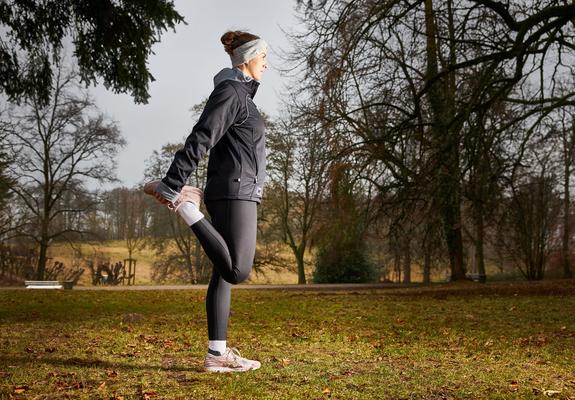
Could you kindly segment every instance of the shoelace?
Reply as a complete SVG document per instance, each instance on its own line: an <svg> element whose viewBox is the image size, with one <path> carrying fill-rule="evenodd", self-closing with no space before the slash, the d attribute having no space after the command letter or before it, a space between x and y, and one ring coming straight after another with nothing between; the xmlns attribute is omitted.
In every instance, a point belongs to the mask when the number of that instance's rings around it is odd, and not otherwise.
<svg viewBox="0 0 575 400"><path fill-rule="evenodd" d="M231 353L234 357L234 359L241 358L241 355L238 349L231 347L233 348L229 348L229 353Z"/></svg>

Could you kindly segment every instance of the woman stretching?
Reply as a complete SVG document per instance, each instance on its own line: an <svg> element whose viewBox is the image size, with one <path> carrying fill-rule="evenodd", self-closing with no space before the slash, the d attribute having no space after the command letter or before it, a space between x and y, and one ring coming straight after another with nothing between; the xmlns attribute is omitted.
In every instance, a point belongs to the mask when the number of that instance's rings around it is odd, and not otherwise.
<svg viewBox="0 0 575 400"><path fill-rule="evenodd" d="M261 200L266 172L264 122L253 101L263 73L267 68L267 43L251 33L231 30L220 37L226 52L230 55L233 68L224 68L214 78L214 88L200 117L181 150L177 151L165 177L160 181L149 182L143 190L178 213L192 229L214 266L206 297L206 306L209 342L204 365L206 370L219 372L242 371L260 368L260 362L240 357L238 349L226 347L227 328L230 306L231 285L244 281L250 273L255 255L257 216L257 206ZM210 149L205 191L185 185L187 179ZM212 222L207 220L198 208L203 198Z"/></svg>

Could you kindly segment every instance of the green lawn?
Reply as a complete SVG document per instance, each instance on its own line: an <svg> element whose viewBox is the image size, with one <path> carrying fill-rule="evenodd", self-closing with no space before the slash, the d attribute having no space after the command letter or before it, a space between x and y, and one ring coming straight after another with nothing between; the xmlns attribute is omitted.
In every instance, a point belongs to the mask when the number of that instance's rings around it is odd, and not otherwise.
<svg viewBox="0 0 575 400"><path fill-rule="evenodd" d="M439 285L427 288L340 291L234 290L228 340L229 345L238 347L244 356L260 359L261 370L238 374L211 374L202 371L207 342L204 291L46 291L0 290L0 398L171 399L324 399L473 399L542 398L575 399L575 280L527 284L487 284Z"/></svg>

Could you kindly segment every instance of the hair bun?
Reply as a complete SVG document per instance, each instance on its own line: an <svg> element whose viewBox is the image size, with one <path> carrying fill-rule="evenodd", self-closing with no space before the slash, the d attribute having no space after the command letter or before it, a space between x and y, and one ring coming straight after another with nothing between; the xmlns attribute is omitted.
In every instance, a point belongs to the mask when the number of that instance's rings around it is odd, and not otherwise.
<svg viewBox="0 0 575 400"><path fill-rule="evenodd" d="M234 31L229 31L225 33L224 33L221 38L221 42L224 46L226 53L232 55L233 51L232 43L239 37L238 32Z"/></svg>
<svg viewBox="0 0 575 400"><path fill-rule="evenodd" d="M256 39L259 39L259 37L250 33L242 31L226 31L221 37L221 42L224 46L225 51L231 56L233 54L233 50L243 44Z"/></svg>

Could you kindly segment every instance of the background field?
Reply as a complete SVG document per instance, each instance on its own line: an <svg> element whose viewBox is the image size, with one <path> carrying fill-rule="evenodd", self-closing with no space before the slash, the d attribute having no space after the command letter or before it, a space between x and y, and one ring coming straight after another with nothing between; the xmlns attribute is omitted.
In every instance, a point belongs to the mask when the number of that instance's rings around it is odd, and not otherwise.
<svg viewBox="0 0 575 400"><path fill-rule="evenodd" d="M88 257L95 254L102 256L104 260L114 263L125 260L129 256L124 241L106 241L106 242L74 244L74 247L81 249L82 253ZM247 280L247 283L261 284L271 283L276 284L296 284L298 279L295 264L291 267L286 268L279 271L265 266L259 271L254 271ZM154 262L155 258L154 252L149 248L145 248L135 253L133 257L137 260L136 281L136 285L146 285L154 283L151 278L152 266ZM61 261L68 265L74 265L74 250L69 246L65 244L53 245L50 251L50 256L55 260ZM91 285L90 272L86 269L79 282L80 285ZM290 259L289 249L285 248L282 252L282 257ZM311 267L306 273L311 279Z"/></svg>
<svg viewBox="0 0 575 400"><path fill-rule="evenodd" d="M286 244L279 252L279 257L286 263L284 268L275 268L265 265L253 270L246 282L248 284L296 284L298 280L294 258ZM104 260L114 263L122 261L129 256L124 241L104 241L106 242L82 243L74 244L74 248L79 249L85 257L92 257L96 254ZM137 261L136 285L147 285L154 284L151 278L152 266L155 260L154 252L148 247L135 253L134 257ZM74 265L74 249L66 244L55 244L50 249L51 259L63 262L67 265ZM523 279L518 272L511 271L501 274L495 265L488 263L486 269L489 278L493 280L506 279ZM432 270L431 282L444 282L448 277L448 272L446 268ZM423 282L422 268L414 262L411 273L412 282ZM308 282L312 282L313 266L313 253L306 256L306 278ZM86 269L79 282L80 285L91 286L90 272ZM388 274L387 278L394 278Z"/></svg>
<svg viewBox="0 0 575 400"><path fill-rule="evenodd" d="M350 291L234 290L228 340L230 346L238 347L244 356L262 360L262 369L242 374L209 374L202 371L207 341L204 305L205 292L197 290L161 291L44 291L0 290L0 398L169 399L324 399L500 399L575 398L575 280L535 283L445 284L422 288Z"/></svg>

